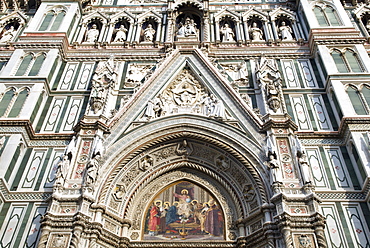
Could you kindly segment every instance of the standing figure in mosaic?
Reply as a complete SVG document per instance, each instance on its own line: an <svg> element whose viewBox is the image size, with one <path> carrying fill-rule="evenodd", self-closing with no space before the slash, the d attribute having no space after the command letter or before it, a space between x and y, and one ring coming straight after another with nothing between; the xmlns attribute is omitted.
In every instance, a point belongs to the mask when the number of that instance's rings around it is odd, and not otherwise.
<svg viewBox="0 0 370 248"><path fill-rule="evenodd" d="M188 190L184 189L181 192L181 194L174 193L174 197L177 197L179 200L178 210L178 214L183 216L186 219L188 219L192 212L191 205L191 199L189 195L188 194Z"/></svg>
<svg viewBox="0 0 370 248"><path fill-rule="evenodd" d="M179 219L179 216L177 212L177 209L179 202L175 201L172 206L168 209L166 216L166 225L170 224L174 222Z"/></svg>
<svg viewBox="0 0 370 248"><path fill-rule="evenodd" d="M159 230L160 220L161 212L160 214L160 209L161 201L157 200L153 205L150 210L148 226L149 231L149 235L152 236L157 235Z"/></svg>
<svg viewBox="0 0 370 248"><path fill-rule="evenodd" d="M86 42L91 43L93 43L97 41L99 34L100 33L98 29L97 30L97 26L96 24L92 24L91 28L88 31L86 35Z"/></svg>
<svg viewBox="0 0 370 248"><path fill-rule="evenodd" d="M116 35L114 41L115 42L123 42L125 41L127 36L126 37L127 29L123 26L125 25L121 25L119 29L116 31Z"/></svg>
<svg viewBox="0 0 370 248"><path fill-rule="evenodd" d="M258 27L256 22L253 22L251 27L250 28L250 36L252 41L259 41L263 40L263 33L261 29L259 28Z"/></svg>
<svg viewBox="0 0 370 248"><path fill-rule="evenodd" d="M222 38L222 42L235 42L235 38L234 40L235 35L233 31L229 26L230 25L226 23L224 26L224 27L221 28L220 32L223 37Z"/></svg>
<svg viewBox="0 0 370 248"><path fill-rule="evenodd" d="M14 26L10 26L8 30L4 32L0 40L0 43L6 43L12 41L16 34L17 30L15 30Z"/></svg>
<svg viewBox="0 0 370 248"><path fill-rule="evenodd" d="M278 30L279 36L280 36L282 40L293 40L292 34L292 30L290 26L289 25L288 27L284 21L281 24L281 25Z"/></svg>
<svg viewBox="0 0 370 248"><path fill-rule="evenodd" d="M205 231L209 233L212 236L220 236L222 233L222 222L221 224L222 218L221 214L222 215L221 211L212 198L208 203L209 204L209 208L206 213L205 227Z"/></svg>
<svg viewBox="0 0 370 248"><path fill-rule="evenodd" d="M144 41L147 42L153 42L154 38L154 34L156 33L155 29L153 28L151 24L148 24L147 28L144 31Z"/></svg>

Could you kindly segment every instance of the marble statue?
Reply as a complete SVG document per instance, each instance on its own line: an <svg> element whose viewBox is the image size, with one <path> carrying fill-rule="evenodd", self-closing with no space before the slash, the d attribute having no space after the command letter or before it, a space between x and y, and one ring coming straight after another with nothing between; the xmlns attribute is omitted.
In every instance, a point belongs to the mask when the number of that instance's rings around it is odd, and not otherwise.
<svg viewBox="0 0 370 248"><path fill-rule="evenodd" d="M98 176L100 167L100 161L101 155L99 153L92 157L92 158L88 163L86 167L85 178L85 185L88 186L94 186Z"/></svg>
<svg viewBox="0 0 370 248"><path fill-rule="evenodd" d="M233 31L229 26L230 25L226 23L221 29L220 32L222 36L222 42L235 42L235 38L234 40L235 35Z"/></svg>
<svg viewBox="0 0 370 248"><path fill-rule="evenodd" d="M15 30L14 26L10 26L10 28L4 32L0 40L0 43L8 43L8 42L12 41L16 34L17 30Z"/></svg>
<svg viewBox="0 0 370 248"><path fill-rule="evenodd" d="M115 42L124 42L126 40L127 36L126 37L127 29L123 26L125 25L121 25L119 29L116 30L116 35L114 41Z"/></svg>
<svg viewBox="0 0 370 248"><path fill-rule="evenodd" d="M280 168L280 164L278 160L277 161L277 156L275 152L271 153L270 151L269 156L269 158L267 162L267 164L270 169L270 183L271 185L275 183L281 183L282 181L282 176Z"/></svg>
<svg viewBox="0 0 370 248"><path fill-rule="evenodd" d="M156 32L154 28L153 28L151 24L148 24L147 28L144 31L144 41L147 42L153 42L154 40L154 35Z"/></svg>
<svg viewBox="0 0 370 248"><path fill-rule="evenodd" d="M281 24L281 25L278 30L278 33L282 40L293 40L292 31L291 27L286 25L287 24L283 21Z"/></svg>
<svg viewBox="0 0 370 248"><path fill-rule="evenodd" d="M180 25L179 31L178 29L177 37L184 37L193 36L197 36L197 31L196 24L193 19L188 18L187 17L185 21L182 25L182 23L178 24Z"/></svg>
<svg viewBox="0 0 370 248"><path fill-rule="evenodd" d="M100 31L97 29L97 25L96 24L92 24L91 28L87 31L86 38L86 42L91 43L93 43L97 41Z"/></svg>
<svg viewBox="0 0 370 248"><path fill-rule="evenodd" d="M263 40L263 33L261 29L259 27L258 29L257 23L253 22L251 27L250 28L249 33L250 31L250 36L252 41L259 41Z"/></svg>

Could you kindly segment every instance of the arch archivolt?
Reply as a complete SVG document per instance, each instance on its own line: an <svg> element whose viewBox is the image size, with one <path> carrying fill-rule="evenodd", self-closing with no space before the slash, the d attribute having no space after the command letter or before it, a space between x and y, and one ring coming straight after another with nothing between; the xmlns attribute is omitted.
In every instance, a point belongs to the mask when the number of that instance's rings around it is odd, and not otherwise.
<svg viewBox="0 0 370 248"><path fill-rule="evenodd" d="M208 190L220 204L223 210L226 228L227 232L235 232L235 224L238 220L247 218L250 214L258 212L260 206L265 202L266 192L261 191L259 185L264 183L260 181L256 182L248 168L252 164L241 163L237 157L223 148L205 140L198 140L188 134L185 138L178 134L177 138L158 143L151 147L147 147L128 159L123 158L117 167L120 171L114 170L110 177L106 182L104 194L100 194L100 204L107 206L107 210L120 219L126 219L132 223L131 232L142 233L143 226L144 211L159 192L169 185L181 180L187 180Z"/></svg>

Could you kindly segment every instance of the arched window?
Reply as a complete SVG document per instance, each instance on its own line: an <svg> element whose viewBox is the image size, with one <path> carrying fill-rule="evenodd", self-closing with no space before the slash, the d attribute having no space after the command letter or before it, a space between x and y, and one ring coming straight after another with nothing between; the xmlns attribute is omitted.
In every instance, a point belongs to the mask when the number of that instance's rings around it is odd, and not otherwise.
<svg viewBox="0 0 370 248"><path fill-rule="evenodd" d="M338 50L334 50L331 54L337 67L339 73L355 72L357 73L359 72L363 72L364 70L356 53L350 49L346 49L344 53Z"/></svg>
<svg viewBox="0 0 370 248"><path fill-rule="evenodd" d="M19 115L22 108L25 102L29 92L27 89L24 89L18 94L17 98L12 106L12 108L8 116L9 117L17 117Z"/></svg>
<svg viewBox="0 0 370 248"><path fill-rule="evenodd" d="M23 59L16 73L15 72L15 76L37 76L43 63L45 59L45 55L43 54L41 54L36 57L31 54L27 54Z"/></svg>
<svg viewBox="0 0 370 248"><path fill-rule="evenodd" d="M21 76L25 75L28 68L29 68L31 61L32 63L33 58L32 54L28 54L28 55L24 57L15 75L16 76Z"/></svg>
<svg viewBox="0 0 370 248"><path fill-rule="evenodd" d="M341 23L335 9L333 7L329 6L322 6L324 7L315 6L313 10L315 14L317 19L320 26L339 26L342 24Z"/></svg>
<svg viewBox="0 0 370 248"><path fill-rule="evenodd" d="M365 100L367 105L370 106L370 86L367 85L363 87L361 91L362 94Z"/></svg>
<svg viewBox="0 0 370 248"><path fill-rule="evenodd" d="M344 73L349 72L349 71L346 65L344 56L340 51L336 50L335 49L332 53L332 56L339 72L342 73Z"/></svg>
<svg viewBox="0 0 370 248"><path fill-rule="evenodd" d="M34 76L38 75L38 74L43 63L45 59L45 57L42 53L42 55L40 55L35 59L31 69L29 73L28 72L28 76Z"/></svg>
<svg viewBox="0 0 370 248"><path fill-rule="evenodd" d="M3 117L5 113L15 94L15 90L13 88L9 90L3 95L3 96L0 102L0 117Z"/></svg>
<svg viewBox="0 0 370 248"><path fill-rule="evenodd" d="M347 92L353 106L356 113L360 115L364 115L368 114L364 105L364 103L361 98L362 98L361 94L356 87L352 86L350 86L347 88Z"/></svg>
<svg viewBox="0 0 370 248"><path fill-rule="evenodd" d="M329 25L332 26L340 26L340 22L336 12L334 8L329 6L328 5L325 9L325 13L327 18L329 22Z"/></svg>
<svg viewBox="0 0 370 248"><path fill-rule="evenodd" d="M65 14L65 12L63 11L57 13L53 11L51 11L46 14L39 28L39 31L57 31L59 28L64 18Z"/></svg>
<svg viewBox="0 0 370 248"><path fill-rule="evenodd" d="M357 56L353 51L349 50L348 49L345 53L345 57L348 62L350 68L352 72L363 72L362 66L361 65Z"/></svg>
<svg viewBox="0 0 370 248"><path fill-rule="evenodd" d="M320 26L329 26L329 24L326 19L324 13L320 7L316 6L314 9L314 13L315 13L317 19Z"/></svg>

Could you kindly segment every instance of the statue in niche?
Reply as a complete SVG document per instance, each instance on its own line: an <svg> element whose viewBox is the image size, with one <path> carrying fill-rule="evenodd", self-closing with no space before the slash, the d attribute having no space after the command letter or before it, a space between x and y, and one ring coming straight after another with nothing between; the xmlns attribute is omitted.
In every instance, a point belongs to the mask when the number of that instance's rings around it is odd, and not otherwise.
<svg viewBox="0 0 370 248"><path fill-rule="evenodd" d="M10 26L9 29L4 32L0 40L0 43L7 43L13 40L17 32L17 30L15 30L14 26Z"/></svg>
<svg viewBox="0 0 370 248"><path fill-rule="evenodd" d="M55 184L61 186L63 186L67 178L68 168L69 170L70 161L68 160L68 156L64 155L62 158L62 160L58 163L56 171L56 177Z"/></svg>
<svg viewBox="0 0 370 248"><path fill-rule="evenodd" d="M98 39L99 33L101 32L97 29L97 25L96 24L92 24L91 28L87 31L86 36L86 40L84 40L88 43L95 43Z"/></svg>
<svg viewBox="0 0 370 248"><path fill-rule="evenodd" d="M270 170L270 184L272 185L275 183L281 183L282 181L282 176L280 168L280 164L277 158L276 152L269 152L267 164Z"/></svg>
<svg viewBox="0 0 370 248"><path fill-rule="evenodd" d="M85 186L91 187L93 188L98 177L100 166L100 162L101 156L99 152L97 155L96 153L88 163L86 167L85 178L84 177Z"/></svg>
<svg viewBox="0 0 370 248"><path fill-rule="evenodd" d="M370 17L367 21L366 26L367 31L370 33Z"/></svg>
<svg viewBox="0 0 370 248"><path fill-rule="evenodd" d="M252 41L259 41L263 40L263 33L261 29L259 28L258 27L256 22L253 22L251 27L250 28L249 33L250 31L250 36Z"/></svg>
<svg viewBox="0 0 370 248"><path fill-rule="evenodd" d="M197 30L196 24L192 18L191 20L188 16L185 21L184 23L179 22L180 27L177 34L177 37L186 37L197 36L198 31Z"/></svg>
<svg viewBox="0 0 370 248"><path fill-rule="evenodd" d="M154 36L156 32L156 31L152 26L152 24L148 24L147 28L145 29L144 30L144 34L143 32L144 38L144 42L153 42L154 40Z"/></svg>
<svg viewBox="0 0 370 248"><path fill-rule="evenodd" d="M302 181L303 184L310 184L312 180L311 178L310 167L307 156L305 150L298 137L299 136L295 136L294 143L294 150L296 150L296 154L301 171Z"/></svg>
<svg viewBox="0 0 370 248"><path fill-rule="evenodd" d="M270 170L270 184L272 185L276 183L281 183L282 181L282 174L280 168L280 163L277 158L276 149L276 145L275 147L273 136L271 135L266 138L266 145L265 147L266 155L268 158L266 162L266 164Z"/></svg>
<svg viewBox="0 0 370 248"><path fill-rule="evenodd" d="M120 28L116 30L116 34L115 38L113 42L124 42L126 40L127 36L126 37L127 29L123 26L125 25L120 25Z"/></svg>
<svg viewBox="0 0 370 248"><path fill-rule="evenodd" d="M230 25L226 23L221 29L220 32L222 36L222 42L235 42L235 38L234 40L235 35L233 31L229 26Z"/></svg>
<svg viewBox="0 0 370 248"><path fill-rule="evenodd" d="M278 33L282 40L293 40L292 31L291 27L286 25L287 24L283 21L281 24L281 25L278 30Z"/></svg>
<svg viewBox="0 0 370 248"><path fill-rule="evenodd" d="M63 186L67 178L67 176L71 161L75 154L76 150L76 137L74 136L73 135L72 139L66 148L60 162L58 163L56 171L55 182L56 185Z"/></svg>

